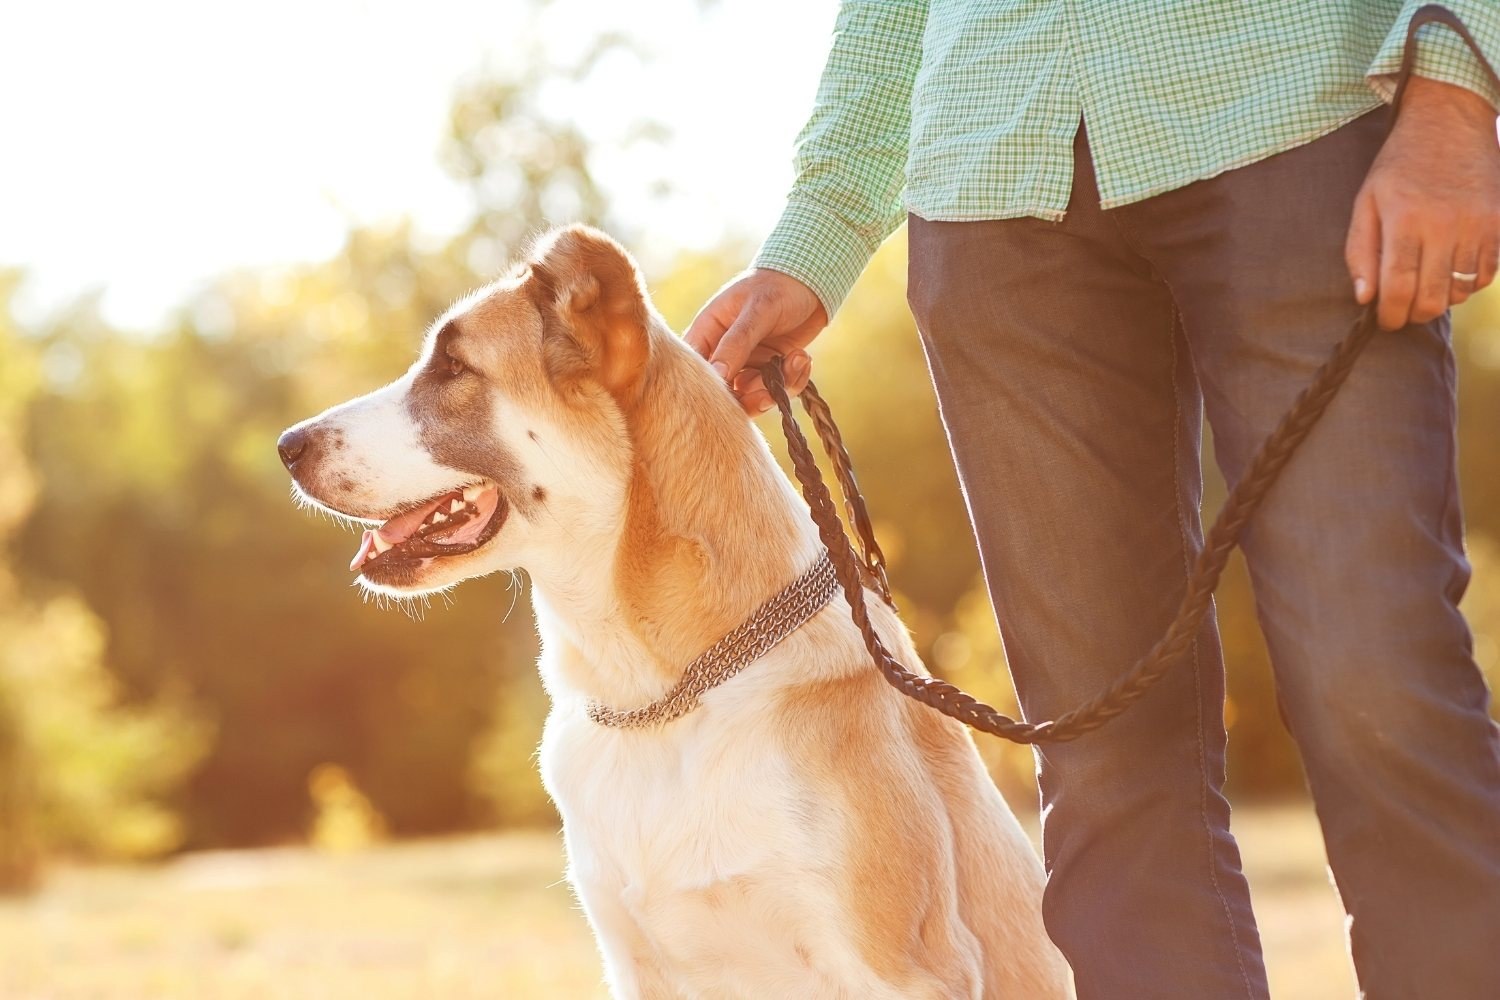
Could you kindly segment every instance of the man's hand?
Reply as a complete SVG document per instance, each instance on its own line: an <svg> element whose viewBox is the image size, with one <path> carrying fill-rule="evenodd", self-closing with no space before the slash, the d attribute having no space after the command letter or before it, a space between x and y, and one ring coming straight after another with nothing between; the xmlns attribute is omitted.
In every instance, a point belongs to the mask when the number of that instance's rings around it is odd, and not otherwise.
<svg viewBox="0 0 1500 1000"><path fill-rule="evenodd" d="M1355 201L1345 253L1357 300L1363 305L1378 297L1379 325L1390 330L1435 319L1451 304L1460 303L1495 279L1500 246L1500 146L1497 142L1495 109L1480 96L1463 88L1413 75L1409 82L1395 127L1375 161ZM1454 277L1455 273L1478 275L1471 280Z"/></svg>
<svg viewBox="0 0 1500 1000"><path fill-rule="evenodd" d="M809 380L811 364L805 348L828 323L828 317L817 295L799 280L777 271L761 268L750 271L728 284L700 311L684 335L684 340L709 361L738 397L743 408L753 416L774 405L758 371L746 365L759 364L779 354L783 356L782 370L789 394L797 395Z"/></svg>

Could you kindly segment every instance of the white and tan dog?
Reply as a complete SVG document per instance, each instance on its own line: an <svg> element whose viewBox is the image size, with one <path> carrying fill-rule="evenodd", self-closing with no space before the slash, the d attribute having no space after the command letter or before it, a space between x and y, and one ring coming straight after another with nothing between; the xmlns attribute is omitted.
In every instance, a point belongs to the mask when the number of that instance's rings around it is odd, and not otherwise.
<svg viewBox="0 0 1500 1000"><path fill-rule="evenodd" d="M616 997L811 998L1054 998L1068 995L1069 972L1041 925L1042 871L1025 836L985 772L965 729L891 690L868 660L841 595L736 677L707 692L693 711L655 728L603 728L586 714L591 701L618 708L646 705L670 690L685 666L813 564L821 549L806 508L720 380L653 312L632 259L606 235L577 226L552 233L517 272L460 302L435 324L416 363L397 381L289 429L278 445L301 493L322 508L379 526L367 530L353 567L371 590L404 596L453 586L465 578L522 566L530 573L543 651L539 667L553 703L540 753L543 779L563 815L571 879L595 932ZM889 648L908 665L918 661L900 621L875 598L870 611Z"/></svg>

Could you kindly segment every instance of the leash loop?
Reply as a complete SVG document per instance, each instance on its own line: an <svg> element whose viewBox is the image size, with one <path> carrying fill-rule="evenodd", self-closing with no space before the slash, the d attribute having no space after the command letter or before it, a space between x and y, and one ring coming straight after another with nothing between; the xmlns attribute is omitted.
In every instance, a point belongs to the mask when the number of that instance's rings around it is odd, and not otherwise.
<svg viewBox="0 0 1500 1000"><path fill-rule="evenodd" d="M868 654L889 683L901 692L979 731L1022 744L1066 742L1092 731L1124 712L1184 658L1212 604L1212 596L1230 556L1276 480L1331 403L1364 347L1378 330L1373 305L1365 309L1259 449L1205 537L1174 619L1161 639L1113 683L1079 707L1052 720L1029 722L1013 719L944 680L907 669L887 650L870 620L865 600L866 584L890 604L882 557L842 438L825 400L811 381L799 394L830 459L864 558L855 552L807 439L796 420L782 377L780 356L759 366L766 388L778 407L794 471Z"/></svg>

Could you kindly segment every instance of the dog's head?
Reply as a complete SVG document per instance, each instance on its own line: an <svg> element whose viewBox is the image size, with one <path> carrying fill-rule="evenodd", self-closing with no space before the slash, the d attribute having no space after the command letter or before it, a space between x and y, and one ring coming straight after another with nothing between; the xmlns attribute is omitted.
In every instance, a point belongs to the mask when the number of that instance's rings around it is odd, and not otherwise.
<svg viewBox="0 0 1500 1000"><path fill-rule="evenodd" d="M336 514L369 524L351 567L367 588L406 595L444 588L470 577L525 565L533 555L588 535L586 523L618 524L629 486L631 457L623 420L638 397L653 351L687 351L652 313L634 262L611 238L581 226L551 233L516 272L461 301L434 324L414 365L398 380L287 429L277 446L301 497Z"/></svg>

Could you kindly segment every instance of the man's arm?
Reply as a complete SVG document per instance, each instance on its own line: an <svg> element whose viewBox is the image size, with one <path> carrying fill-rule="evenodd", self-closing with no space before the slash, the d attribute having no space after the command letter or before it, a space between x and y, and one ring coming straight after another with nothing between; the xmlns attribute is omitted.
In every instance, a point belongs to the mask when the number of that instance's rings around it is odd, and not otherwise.
<svg viewBox="0 0 1500 1000"><path fill-rule="evenodd" d="M1388 329L1429 321L1493 281L1500 258L1500 147L1496 135L1496 111L1500 106L1500 88L1485 67L1500 65L1500 10L1492 0L1449 0L1441 5L1459 17L1478 43L1478 53L1447 25L1429 24L1418 30L1413 74L1395 126L1357 197L1346 245L1346 257L1358 302L1378 301L1379 323ZM1392 97L1405 51L1408 24L1423 0L1409 0L1368 72L1369 83L1388 100Z"/></svg>
<svg viewBox="0 0 1500 1000"><path fill-rule="evenodd" d="M798 138L795 158L796 180L783 214L746 274L724 288L697 316L684 336L688 343L711 360L737 392L745 408L753 414L771 405L757 374L744 366L782 353L788 389L799 392L809 375L804 348L827 323L881 243L903 220L901 197L909 136L911 90L920 63L928 0L844 0L839 10L831 50L816 95L813 113Z"/></svg>
<svg viewBox="0 0 1500 1000"><path fill-rule="evenodd" d="M1419 30L1414 72L1416 76L1461 87L1485 99L1494 108L1500 111L1500 91L1485 70L1480 58L1458 34L1443 24L1428 24ZM1406 0L1402 10L1367 72L1367 81L1387 102L1393 98L1404 53L1408 24L1418 9L1429 4L1433 0ZM1478 43L1483 57L1493 66L1500 66L1500 6L1493 0L1445 0L1438 5L1447 8L1463 22Z"/></svg>
<svg viewBox="0 0 1500 1000"><path fill-rule="evenodd" d="M838 14L832 47L817 93L812 116L798 137L795 156L796 180L785 211L751 266L781 270L812 288L831 317L875 251L903 219L901 196L909 137L911 89L920 63L927 0L845 0Z"/></svg>

